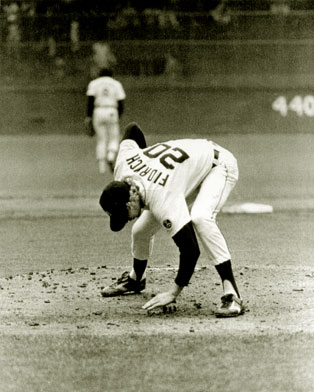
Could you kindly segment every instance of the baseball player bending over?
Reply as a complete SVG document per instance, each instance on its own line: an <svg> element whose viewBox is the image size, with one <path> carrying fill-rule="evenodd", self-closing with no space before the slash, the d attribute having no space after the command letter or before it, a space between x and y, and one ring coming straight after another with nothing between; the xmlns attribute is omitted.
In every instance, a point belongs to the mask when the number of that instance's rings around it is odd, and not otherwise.
<svg viewBox="0 0 314 392"><path fill-rule="evenodd" d="M226 201L238 178L237 160L229 151L211 141L204 139L179 139L160 143L147 147L144 135L136 123L131 123L126 128L120 146L114 171L114 181L108 184L103 191L100 198L100 205L110 218L110 227L112 231L120 231L128 221L138 218L132 228L132 245L133 267L130 273L126 272L115 282L102 290L102 296L107 297L121 295L127 293L138 293L145 289L147 262L152 252L154 236L161 226L168 232L179 249L179 268L174 282L168 291L159 293L144 305L143 309L151 310L157 307L171 307L184 287L188 285L194 271L200 252L197 236L201 242L209 258L214 264L222 281L223 295L216 312L216 317L229 317L238 316L244 313L244 307L233 274L229 251L225 240L216 223L216 216Z"/></svg>
<svg viewBox="0 0 314 392"><path fill-rule="evenodd" d="M88 100L87 115L85 122L87 128L90 136L92 136L96 133L97 142L96 145L96 159L98 159L99 173L105 173L107 164L113 172L114 162L119 148L120 134L119 119L124 111L124 102L126 95L121 83L112 77L112 71L108 69L102 69L99 74L99 77L91 81L88 86L87 91Z"/></svg>

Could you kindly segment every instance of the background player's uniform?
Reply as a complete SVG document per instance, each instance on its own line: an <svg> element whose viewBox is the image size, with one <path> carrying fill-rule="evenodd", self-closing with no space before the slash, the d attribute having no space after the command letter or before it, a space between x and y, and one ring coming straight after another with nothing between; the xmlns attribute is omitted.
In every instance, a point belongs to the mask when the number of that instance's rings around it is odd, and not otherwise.
<svg viewBox="0 0 314 392"><path fill-rule="evenodd" d="M112 166L118 152L120 137L119 115L118 108L118 103L126 98L125 92L121 83L110 76L102 76L90 82L88 86L86 95L90 97L94 97L94 107L92 119L93 127L96 133L97 140L96 149L96 158L99 163L99 171L104 174L107 162Z"/></svg>
<svg viewBox="0 0 314 392"><path fill-rule="evenodd" d="M141 149L135 141L128 139L121 142L114 173L115 180L123 181L130 177L134 180L139 187L145 206L144 210L132 227L132 247L133 257L142 260L149 259L152 249L154 235L162 225L172 237L185 225L192 220L193 225L211 261L218 264L230 259L229 251L225 240L216 223L216 216L227 199L238 179L238 169L236 159L229 151L210 141L203 139L185 139L169 141L146 148Z"/></svg>

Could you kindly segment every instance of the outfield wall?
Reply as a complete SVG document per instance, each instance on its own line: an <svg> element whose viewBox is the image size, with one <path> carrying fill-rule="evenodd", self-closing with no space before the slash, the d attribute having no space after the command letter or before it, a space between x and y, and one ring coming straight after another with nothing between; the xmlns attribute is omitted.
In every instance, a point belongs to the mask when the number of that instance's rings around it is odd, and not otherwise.
<svg viewBox="0 0 314 392"><path fill-rule="evenodd" d="M267 39L215 40L112 40L110 45L117 58L115 75L123 84L127 93L126 110L121 122L136 120L152 132L164 134L179 133L288 133L312 133L314 114L314 40L307 38L271 39L266 35ZM0 134L78 134L84 132L83 123L86 112L86 86L90 79L92 64L90 55L92 43L84 42L77 54L70 53L69 45L60 45L57 58L49 58L36 47L24 45L21 50L20 57L12 58L0 55Z"/></svg>
<svg viewBox="0 0 314 392"><path fill-rule="evenodd" d="M127 99L125 105L125 112L121 120L122 125L130 121L137 121L149 132L160 134L190 134L199 133L203 134L252 133L283 133L292 134L313 133L314 109L314 89L284 89L234 88L230 89L175 86L160 86L156 81L145 87L137 86L137 79L127 80L122 79L126 89ZM82 134L84 130L83 123L86 112L86 102L85 91L83 87L76 89L50 87L37 88L2 89L0 93L0 134L12 135L19 134Z"/></svg>

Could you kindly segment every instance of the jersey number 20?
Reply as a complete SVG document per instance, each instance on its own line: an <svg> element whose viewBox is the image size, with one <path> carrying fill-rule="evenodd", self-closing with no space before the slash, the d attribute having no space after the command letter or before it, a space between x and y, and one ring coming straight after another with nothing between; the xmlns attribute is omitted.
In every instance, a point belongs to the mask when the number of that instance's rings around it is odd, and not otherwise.
<svg viewBox="0 0 314 392"><path fill-rule="evenodd" d="M168 169L175 169L173 163L181 163L188 159L189 155L184 151L178 147L172 147L164 143L158 143L144 151L144 154L150 158L155 158L159 157L161 164Z"/></svg>

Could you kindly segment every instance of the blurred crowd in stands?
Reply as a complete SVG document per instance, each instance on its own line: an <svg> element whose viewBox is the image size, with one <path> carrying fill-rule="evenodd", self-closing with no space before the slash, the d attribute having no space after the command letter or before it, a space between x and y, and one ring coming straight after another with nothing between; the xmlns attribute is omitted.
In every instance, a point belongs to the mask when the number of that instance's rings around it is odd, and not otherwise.
<svg viewBox="0 0 314 392"><path fill-rule="evenodd" d="M0 0L0 48L6 54L0 60L9 71L19 62L19 58L23 57L23 68L30 53L36 51L38 59L45 53L57 69L64 69L65 55L86 56L86 47L90 49L89 55L98 60L113 54L105 52L111 48L104 42L132 40L144 41L151 40L189 40L268 39L283 38L287 39L312 37L314 33L314 0L164 0L154 0L147 2L139 0ZM171 50L160 56L163 70L178 68L178 63ZM143 49L141 63L152 64L152 52L146 60ZM295 18L296 13L303 14L302 19ZM128 59L128 70L132 66ZM311 18L304 18L307 12ZM153 63L154 68L157 63L156 58ZM12 58L18 61L8 62ZM136 60L136 69L140 66ZM149 73L156 73L155 69Z"/></svg>
<svg viewBox="0 0 314 392"><path fill-rule="evenodd" d="M125 39L202 39L215 38L215 30L228 25L231 21L232 15L241 12L266 12L285 15L294 10L309 10L314 9L314 1L310 0L199 0L195 1L185 0L153 0L149 2L149 7L141 0L116 0L112 1L96 0L0 0L0 42L7 42L13 45L17 42L31 42L48 41L50 49L53 53L53 41L64 42L71 42L73 51L79 50L79 41Z"/></svg>

